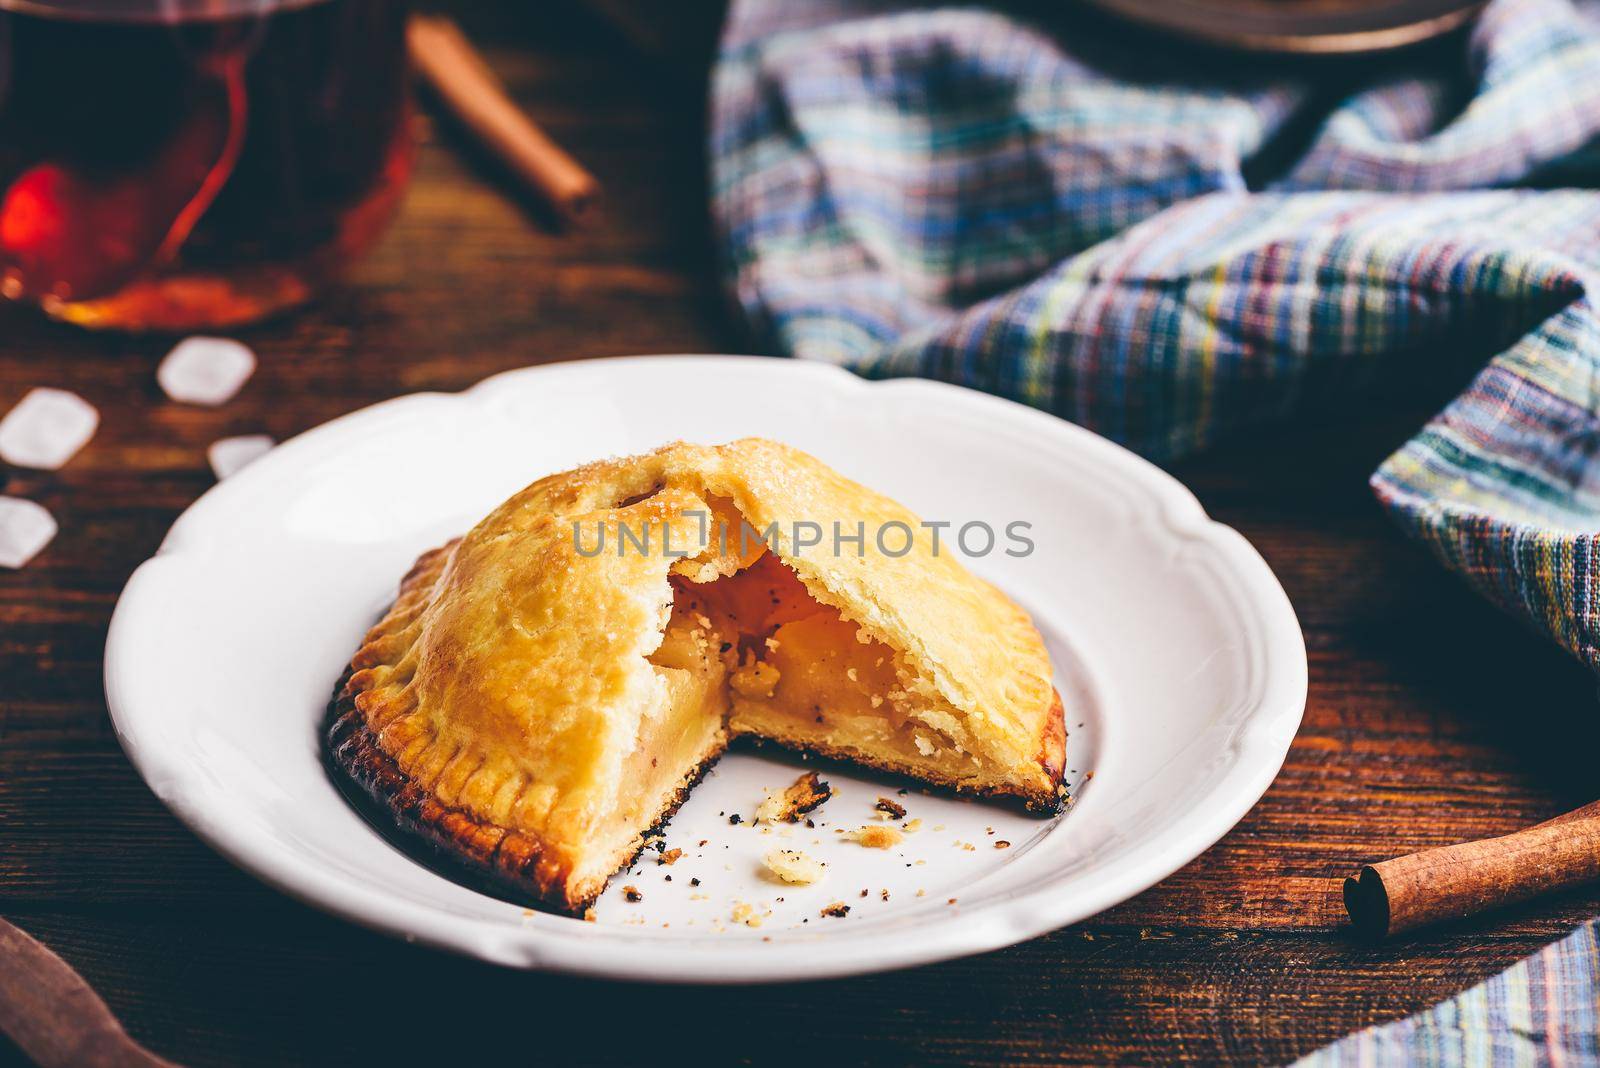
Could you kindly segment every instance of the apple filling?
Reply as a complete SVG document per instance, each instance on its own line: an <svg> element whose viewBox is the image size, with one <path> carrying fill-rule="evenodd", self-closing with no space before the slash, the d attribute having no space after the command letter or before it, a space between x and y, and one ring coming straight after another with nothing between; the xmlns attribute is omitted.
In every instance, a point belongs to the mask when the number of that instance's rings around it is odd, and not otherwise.
<svg viewBox="0 0 1600 1068"><path fill-rule="evenodd" d="M696 623L693 615L674 613L650 662L659 684L653 687L653 697L640 718L631 750L622 760L616 788L601 793L608 800L591 825L585 859L574 875L576 884L597 889L640 848L642 836L676 805L698 771L725 750L728 736L725 724L728 709L726 671L719 649L720 640Z"/></svg>
<svg viewBox="0 0 1600 1068"><path fill-rule="evenodd" d="M712 498L713 535L704 553L675 562L670 577L672 601L659 646L647 657L658 683L620 770L620 787L593 832L607 846L593 850L596 859L584 878L602 883L621 857L638 848L639 836L668 811L701 768L722 752L731 736L745 735L957 788L974 788L1005 778L1006 767L973 742L964 719L939 697L906 681L916 677L894 650L811 594L793 570L759 542L734 549L722 532L738 529L739 519L730 502Z"/></svg>
<svg viewBox="0 0 1600 1068"><path fill-rule="evenodd" d="M996 769L970 750L964 725L948 705L934 697L909 691L896 652L812 596L793 571L770 552L760 551L751 562L722 560L720 565L694 564L671 578L675 598L661 648L650 659L668 679L687 671L697 682L681 684L684 699L698 702L703 715L725 718L729 734L755 736L785 745L959 787L987 779Z"/></svg>

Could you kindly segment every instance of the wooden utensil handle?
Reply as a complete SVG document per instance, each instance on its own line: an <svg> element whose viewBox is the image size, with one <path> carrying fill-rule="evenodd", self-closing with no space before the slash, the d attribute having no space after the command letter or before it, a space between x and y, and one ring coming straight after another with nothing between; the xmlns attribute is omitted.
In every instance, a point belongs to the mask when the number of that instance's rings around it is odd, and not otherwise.
<svg viewBox="0 0 1600 1068"><path fill-rule="evenodd" d="M76 971L49 949L7 921L0 919L0 1028L22 1052L43 1068L173 1068L172 1064L152 1054L129 1037L105 1003Z"/></svg>

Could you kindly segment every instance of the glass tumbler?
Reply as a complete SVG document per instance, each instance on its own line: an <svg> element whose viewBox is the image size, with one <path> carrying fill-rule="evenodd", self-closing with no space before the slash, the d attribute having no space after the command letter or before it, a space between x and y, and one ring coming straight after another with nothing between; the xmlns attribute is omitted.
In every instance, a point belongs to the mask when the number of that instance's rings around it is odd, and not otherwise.
<svg viewBox="0 0 1600 1068"><path fill-rule="evenodd" d="M0 296L37 306L55 318L97 328L172 331L238 326L302 303L375 243L398 207L413 161L403 0L0 0Z"/></svg>

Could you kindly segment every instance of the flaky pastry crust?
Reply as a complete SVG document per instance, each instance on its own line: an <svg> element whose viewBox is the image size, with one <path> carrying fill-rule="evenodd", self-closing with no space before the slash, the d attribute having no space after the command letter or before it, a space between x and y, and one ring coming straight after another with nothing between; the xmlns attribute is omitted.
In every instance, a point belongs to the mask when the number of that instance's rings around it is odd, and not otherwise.
<svg viewBox="0 0 1600 1068"><path fill-rule="evenodd" d="M899 695L918 727L987 768L983 775L944 777L943 784L976 793L1012 795L1039 811L1054 811L1063 796L1064 716L1042 640L1022 609L971 573L904 507L843 477L808 454L761 438L714 447L678 443L643 456L602 461L539 480L506 501L462 538L424 554L404 578L394 604L364 638L331 705L327 742L331 765L401 828L513 893L567 911L581 911L635 854L645 831L670 815L699 774L741 728L717 723L696 744L679 783L632 816L637 825L629 840L600 856L594 844L616 818L618 798L639 775L635 755L651 724L672 713L662 671L652 663L673 610L674 583L709 583L747 567L755 554L769 551L798 578L811 598L893 653ZM797 543L798 523L831 529L868 530L861 555ZM838 751L796 735L771 740L897 771L895 760L856 749ZM670 525L673 550L616 551L625 527L634 534ZM741 520L772 539L753 548L719 541L717 522ZM898 523L911 537L903 556L879 551L870 532ZM603 529L608 551L593 551Z"/></svg>

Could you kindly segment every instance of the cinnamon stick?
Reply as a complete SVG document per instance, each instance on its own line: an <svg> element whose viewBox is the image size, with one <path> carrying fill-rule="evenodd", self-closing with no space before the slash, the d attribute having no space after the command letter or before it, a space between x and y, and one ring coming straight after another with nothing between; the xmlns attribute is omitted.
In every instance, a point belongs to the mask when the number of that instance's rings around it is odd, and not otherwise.
<svg viewBox="0 0 1600 1068"><path fill-rule="evenodd" d="M543 198L564 222L579 226L589 221L598 208L600 190L597 180L518 108L478 52L448 17L417 15L408 22L408 47L413 65L453 115Z"/></svg>
<svg viewBox="0 0 1600 1068"><path fill-rule="evenodd" d="M1358 877L1344 880L1344 902L1352 923L1361 934L1379 938L1445 920L1460 918L1600 878L1600 805L1599 801L1511 835L1428 850L1362 868Z"/></svg>

